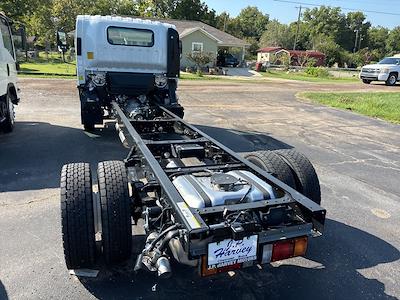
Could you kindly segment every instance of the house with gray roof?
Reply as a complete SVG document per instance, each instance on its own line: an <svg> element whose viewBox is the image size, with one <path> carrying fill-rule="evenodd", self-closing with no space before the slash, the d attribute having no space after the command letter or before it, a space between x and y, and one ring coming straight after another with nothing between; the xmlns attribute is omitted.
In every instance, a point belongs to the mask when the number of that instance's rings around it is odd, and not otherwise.
<svg viewBox="0 0 400 300"><path fill-rule="evenodd" d="M182 42L182 50L181 67L183 68L193 66L193 63L187 57L190 52L203 52L212 53L216 58L219 51L224 50L236 56L240 62L244 61L246 49L250 44L246 42L214 27L199 21L176 20L172 19L159 20L159 21L175 25Z"/></svg>

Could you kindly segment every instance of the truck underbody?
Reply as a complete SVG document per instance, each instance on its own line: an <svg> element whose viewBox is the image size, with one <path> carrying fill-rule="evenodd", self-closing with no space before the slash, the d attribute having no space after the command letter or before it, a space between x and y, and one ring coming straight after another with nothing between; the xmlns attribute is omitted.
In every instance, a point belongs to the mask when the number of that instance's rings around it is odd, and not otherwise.
<svg viewBox="0 0 400 300"><path fill-rule="evenodd" d="M157 272L159 277L168 277L171 273L170 259L198 268L200 275L205 276L234 269L305 255L309 238L322 235L326 211L320 206L321 196L318 178L312 165L306 157L294 150L268 151L248 154L243 158L183 119L184 111L178 102L176 91L179 74L180 50L179 35L171 25L132 19L94 16L79 16L77 22L78 87L81 101L82 124L91 130L106 118L115 120L115 126L122 143L131 150L123 161L99 162L97 171L98 193L93 197L90 164L76 163L64 165L61 175L61 213L64 250L66 264L69 269L92 267L96 259L96 234L101 232L101 253L109 265L129 260L132 250L132 226L143 220L146 240L133 268L137 271L142 270ZM146 73L124 69L126 64L148 69ZM101 38L96 45L89 44L94 41L85 36L96 32ZM153 61L158 59L163 72L153 72ZM120 56L105 57L106 52L119 51ZM139 55L148 58L144 61L138 60ZM92 50L100 48L105 51L99 53ZM108 31L107 42L103 33Z"/></svg>
<svg viewBox="0 0 400 300"><path fill-rule="evenodd" d="M108 191L107 182L102 187L100 178L107 175L107 166L99 171L99 203L93 207L100 207L102 218L103 251L109 264L125 260L131 255L130 241L124 243L124 239L131 239L131 228L120 228L120 222L131 226L132 219L135 224L143 217L147 240L143 251L137 258L135 270L145 269L158 272L159 276L168 276L171 272L169 260L172 256L180 263L198 267L200 274L204 276L232 269L266 263L305 254L308 238L322 235L326 211L317 204L278 179L272 174L258 167L177 116L161 105L151 105L152 119L131 119L117 102L113 101L111 111L116 120L116 128L123 143L131 148L129 154L122 164L122 172L126 172L128 186L122 187L124 196L116 201L125 201L129 213L113 208L116 199L110 198L104 190ZM255 245L254 255L232 256L227 261L211 256L210 251L220 244L220 254L232 245L225 245L236 242ZM204 188L204 183L207 179L212 184L215 190L228 193L237 189L236 185L249 185L248 191L239 198L226 199L218 205ZM196 194L205 201L199 205L187 205L195 202L186 192L184 185L185 182L196 190L188 193ZM253 201L249 196L251 188L262 191L262 197ZM85 259L77 265L69 265L73 268L90 265L94 261ZM104 215L103 206L114 211L114 216ZM105 247L104 242L114 244L115 249ZM94 232L87 237L93 240L90 244L94 243ZM203 182L203 191L200 185L197 180ZM115 223L110 222L113 218L119 220Z"/></svg>

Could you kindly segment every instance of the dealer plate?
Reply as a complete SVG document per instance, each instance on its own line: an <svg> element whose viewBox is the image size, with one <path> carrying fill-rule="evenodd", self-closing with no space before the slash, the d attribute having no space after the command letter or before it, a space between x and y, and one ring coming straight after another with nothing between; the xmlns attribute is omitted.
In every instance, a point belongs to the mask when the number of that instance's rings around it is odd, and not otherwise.
<svg viewBox="0 0 400 300"><path fill-rule="evenodd" d="M241 240L237 240L227 239L220 242L212 243L208 244L208 269L216 268L220 268L236 264L239 264L255 260L257 259L257 249L258 235L253 235L245 238Z"/></svg>

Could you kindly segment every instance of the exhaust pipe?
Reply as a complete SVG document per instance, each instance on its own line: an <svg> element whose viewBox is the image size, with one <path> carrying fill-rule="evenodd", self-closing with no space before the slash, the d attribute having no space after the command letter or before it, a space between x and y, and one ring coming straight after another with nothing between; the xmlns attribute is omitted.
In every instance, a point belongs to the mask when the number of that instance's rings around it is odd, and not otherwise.
<svg viewBox="0 0 400 300"><path fill-rule="evenodd" d="M162 279L166 279L170 277L171 277L172 273L170 264L169 259L164 256L162 256L157 260L156 265L157 270L158 274L158 277Z"/></svg>

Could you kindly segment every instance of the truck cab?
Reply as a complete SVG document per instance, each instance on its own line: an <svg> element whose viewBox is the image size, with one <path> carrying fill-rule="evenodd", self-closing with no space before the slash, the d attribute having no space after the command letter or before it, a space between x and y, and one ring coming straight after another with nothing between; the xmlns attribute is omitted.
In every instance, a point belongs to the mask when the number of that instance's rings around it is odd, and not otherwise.
<svg viewBox="0 0 400 300"><path fill-rule="evenodd" d="M149 104L156 103L163 105L178 115L183 116L183 108L178 104L176 91L180 67L180 51L179 36L174 26L169 24L152 21L126 17L106 16L77 16L75 44L76 47L78 86L81 103L81 120L86 130L93 130L96 124L102 124L107 112L111 113L111 101L117 101L131 119L151 119L153 113L148 110Z"/></svg>
<svg viewBox="0 0 400 300"><path fill-rule="evenodd" d="M18 104L19 99L17 85L17 73L16 54L12 36L11 25L12 21L4 15L6 14L0 12L0 86L0 130L4 132L9 132L13 131L15 118L14 105Z"/></svg>

